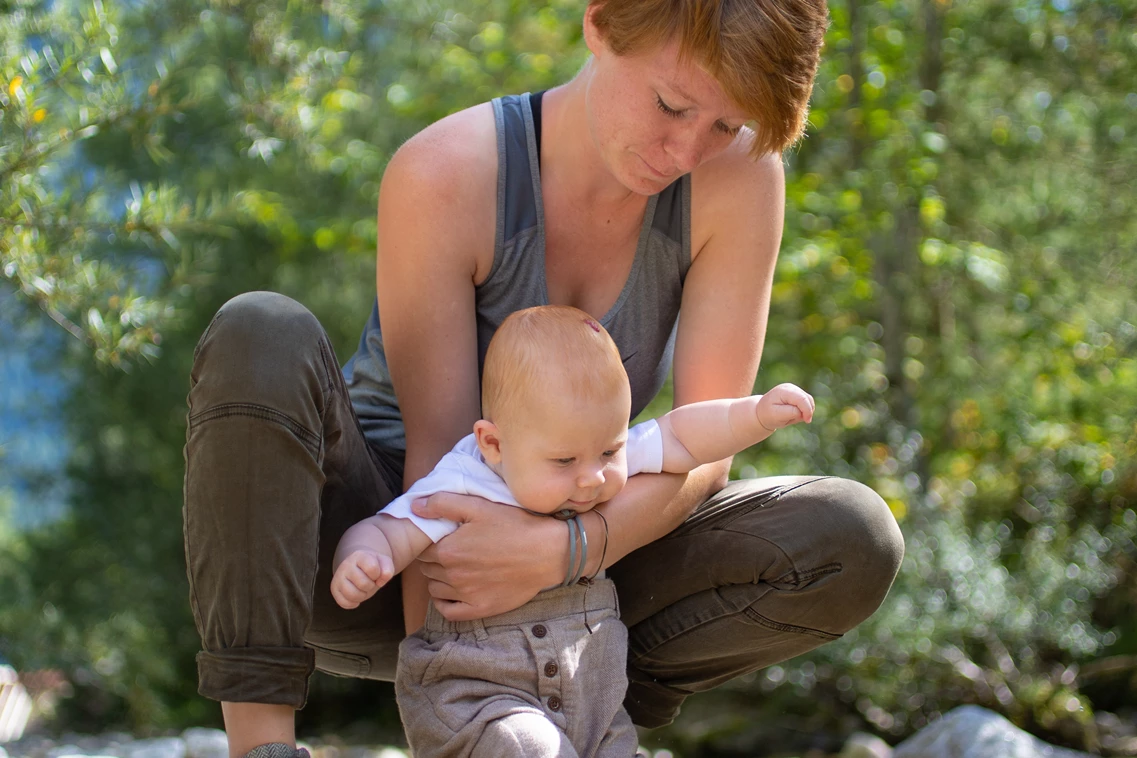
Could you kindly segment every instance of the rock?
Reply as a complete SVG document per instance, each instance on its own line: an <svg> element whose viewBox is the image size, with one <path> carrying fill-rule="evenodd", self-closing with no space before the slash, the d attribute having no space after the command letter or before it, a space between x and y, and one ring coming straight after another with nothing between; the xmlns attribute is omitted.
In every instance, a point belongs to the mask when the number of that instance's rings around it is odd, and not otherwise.
<svg viewBox="0 0 1137 758"><path fill-rule="evenodd" d="M48 748L45 753L45 758L68 758L72 756L82 755L84 751L77 745L71 742L65 741L65 744L58 746Z"/></svg>
<svg viewBox="0 0 1137 758"><path fill-rule="evenodd" d="M1131 720L1124 720L1113 712L1100 711L1095 714L1095 722L1100 736L1101 746L1111 754L1122 756L1132 756L1137 755L1137 723Z"/></svg>
<svg viewBox="0 0 1137 758"><path fill-rule="evenodd" d="M893 750L885 741L874 735L859 732L849 736L838 758L892 758Z"/></svg>
<svg viewBox="0 0 1137 758"><path fill-rule="evenodd" d="M125 747L124 752L125 758L187 758L187 744L182 738L170 737L172 738L161 738L137 741Z"/></svg>
<svg viewBox="0 0 1137 758"><path fill-rule="evenodd" d="M897 746L893 753L893 758L1012 758L1094 758L1090 754L1049 745L1018 728L1000 715L977 706L962 706L951 711Z"/></svg>
<svg viewBox="0 0 1137 758"><path fill-rule="evenodd" d="M196 727L185 729L180 738L185 742L187 758L228 758L228 746L226 734L223 730Z"/></svg>
<svg viewBox="0 0 1137 758"><path fill-rule="evenodd" d="M387 746L381 747L347 746L336 750L332 758L408 758L408 753L397 748ZM324 754L324 749L318 748L311 755L321 758Z"/></svg>

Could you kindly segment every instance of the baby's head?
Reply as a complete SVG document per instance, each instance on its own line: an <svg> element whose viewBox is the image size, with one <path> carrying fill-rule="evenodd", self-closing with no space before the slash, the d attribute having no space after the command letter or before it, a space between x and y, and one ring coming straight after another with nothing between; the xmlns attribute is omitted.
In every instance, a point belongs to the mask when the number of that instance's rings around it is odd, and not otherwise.
<svg viewBox="0 0 1137 758"><path fill-rule="evenodd" d="M520 505L532 511L549 514L566 509L582 512L610 499L623 488L627 478L625 450L631 403L629 382L616 346L602 326L583 311L565 306L541 306L512 313L502 324L488 346L482 377L482 416L474 428L480 450L488 463L503 479Z"/></svg>

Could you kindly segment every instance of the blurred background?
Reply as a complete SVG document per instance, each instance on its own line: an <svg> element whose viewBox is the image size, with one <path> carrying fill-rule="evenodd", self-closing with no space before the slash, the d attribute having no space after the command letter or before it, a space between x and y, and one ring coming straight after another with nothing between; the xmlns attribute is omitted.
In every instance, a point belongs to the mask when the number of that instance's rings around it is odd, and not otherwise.
<svg viewBox="0 0 1137 758"><path fill-rule="evenodd" d="M860 479L885 496L904 532L908 550L899 579L879 613L836 643L690 700L677 724L647 738L681 756L754 756L839 747L846 734L863 729L896 743L954 705L979 703L1052 742L1112 755L1137 754L1118 734L1137 721L1137 409L1137 6L1135 0L830 0L832 20L806 138L787 155L787 219L759 388L792 380L815 394L818 417L735 459L735 476L822 472ZM219 708L197 696L194 657L200 646L188 607L181 528L185 398L193 346L219 304L241 291L272 288L303 301L325 325L342 360L351 355L374 297L375 204L384 164L399 143L436 118L500 94L548 88L570 77L584 61L581 0L463 0L258 1L218 0L0 0L0 656L36 684L43 729L148 733L220 722ZM299 732L398 742L400 731L389 685L317 676Z"/></svg>

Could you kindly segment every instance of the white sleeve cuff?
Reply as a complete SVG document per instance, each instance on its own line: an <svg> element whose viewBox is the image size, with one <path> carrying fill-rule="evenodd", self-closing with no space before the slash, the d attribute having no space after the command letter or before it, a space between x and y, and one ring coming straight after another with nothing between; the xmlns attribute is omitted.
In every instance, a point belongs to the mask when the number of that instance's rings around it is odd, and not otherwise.
<svg viewBox="0 0 1137 758"><path fill-rule="evenodd" d="M417 516L411 511L411 503L417 498L426 496L435 492L415 492L413 487L409 491L392 501L379 512L389 516L409 520L436 543L441 539L455 531L458 527L458 523L444 519L428 519Z"/></svg>
<svg viewBox="0 0 1137 758"><path fill-rule="evenodd" d="M626 448L626 455L628 466L628 475L632 476L639 473L662 473L663 461L663 444L662 435L657 421L653 419L630 428Z"/></svg>

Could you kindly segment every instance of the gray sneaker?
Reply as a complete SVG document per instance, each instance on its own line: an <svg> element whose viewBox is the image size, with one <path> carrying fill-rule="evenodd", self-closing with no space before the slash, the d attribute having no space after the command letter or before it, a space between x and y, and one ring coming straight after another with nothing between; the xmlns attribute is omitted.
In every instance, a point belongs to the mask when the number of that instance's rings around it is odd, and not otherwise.
<svg viewBox="0 0 1137 758"><path fill-rule="evenodd" d="M258 746L246 754L245 758L310 758L309 752L303 748L294 748L284 743L271 743Z"/></svg>

